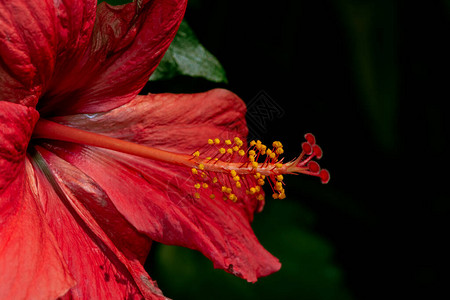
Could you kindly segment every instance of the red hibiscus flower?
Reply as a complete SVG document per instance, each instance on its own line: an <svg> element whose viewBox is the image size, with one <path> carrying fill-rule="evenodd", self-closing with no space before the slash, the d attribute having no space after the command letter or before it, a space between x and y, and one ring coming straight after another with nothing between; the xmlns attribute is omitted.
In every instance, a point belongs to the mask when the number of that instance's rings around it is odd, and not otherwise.
<svg viewBox="0 0 450 300"><path fill-rule="evenodd" d="M60 297L70 299L158 299L164 297L142 266L153 241L197 249L212 260L215 266L252 282L279 269L281 264L260 245L250 226L254 212L262 209L264 196L261 186L267 181L271 184L275 198L285 198L282 173L303 173L318 176L326 183L329 173L311 159L322 155L312 135L307 135L302 154L294 161L283 163L280 157L283 151L281 143L276 142L269 148L258 141L246 144L245 105L235 94L224 90L188 95L165 94L141 96L137 95L159 62L175 34L184 13L186 0L158 1L138 0L126 5L114 7L92 0L28 0L0 1L0 8L0 299L54 299Z"/></svg>

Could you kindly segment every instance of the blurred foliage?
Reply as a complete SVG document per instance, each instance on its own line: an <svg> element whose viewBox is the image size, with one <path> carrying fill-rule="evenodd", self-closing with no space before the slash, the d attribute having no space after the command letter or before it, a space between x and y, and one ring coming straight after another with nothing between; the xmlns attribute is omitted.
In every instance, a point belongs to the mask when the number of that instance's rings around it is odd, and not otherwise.
<svg viewBox="0 0 450 300"><path fill-rule="evenodd" d="M398 23L396 11L396 1L388 0L368 1L336 0L342 22L347 31L348 41L350 45L352 61L354 69L357 88L371 124L372 131L382 148L386 151L392 151L397 147L398 135L396 124L398 105L398 59L396 22Z"/></svg>

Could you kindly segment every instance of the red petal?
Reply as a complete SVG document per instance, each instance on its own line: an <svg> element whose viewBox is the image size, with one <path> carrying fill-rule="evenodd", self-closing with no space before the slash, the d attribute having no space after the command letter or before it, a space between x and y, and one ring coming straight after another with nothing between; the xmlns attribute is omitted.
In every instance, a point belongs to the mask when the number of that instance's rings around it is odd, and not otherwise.
<svg viewBox="0 0 450 300"><path fill-rule="evenodd" d="M118 108L108 112L88 115L83 114L52 118L58 123L145 145L169 151L180 153L190 153L206 147L208 139L217 137L228 138L241 137L244 141L248 133L245 118L246 108L244 103L238 96L231 92L223 89L215 89L204 93L194 94L153 94L145 96L138 96L132 101ZM251 220L255 209L261 210L264 202L248 202L248 215Z"/></svg>
<svg viewBox="0 0 450 300"><path fill-rule="evenodd" d="M277 259L270 255L258 242L250 226L250 217L247 211L249 206L256 206L245 202L233 203L229 201L205 199L194 200L188 195L192 193L193 182L188 171L159 163L155 163L121 155L117 156L111 151L102 150L79 146L71 146L67 144L62 148L54 146L49 149L84 171L100 185L110 197L118 209L137 230L144 232L152 239L165 244L174 245L179 245L199 250L213 261L216 268L226 269L241 277L253 282L259 277L268 275L278 270L280 266Z"/></svg>
<svg viewBox="0 0 450 300"><path fill-rule="evenodd" d="M109 110L130 101L143 87L163 56L174 36L183 17L187 1L182 0L158 1L140 0L126 5L113 7L103 2L98 7L96 20L90 46L82 60L75 62L72 68L64 68L59 76L55 76L46 96L42 101L41 113L53 115L62 115L66 113L76 113L80 112L89 113Z"/></svg>
<svg viewBox="0 0 450 300"><path fill-rule="evenodd" d="M25 153L32 129L37 118L36 110L24 106L0 101L0 169L2 170L0 180L0 299L54 299L62 295L75 284L59 249L55 239L49 228L37 203L36 186L31 165L25 158Z"/></svg>
<svg viewBox="0 0 450 300"><path fill-rule="evenodd" d="M44 92L54 71L56 60L60 62L60 68L69 60L74 58L76 52L83 53L89 40L95 16L96 0L80 1L56 1L50 0L34 1L18 0L16 1L0 1L0 8L1 13L0 20L0 55L1 59L0 68L0 92L2 99L30 106L35 106L39 98Z"/></svg>
<svg viewBox="0 0 450 300"><path fill-rule="evenodd" d="M2 101L0 101L0 171L0 191L7 188L10 181L14 181L20 169L19 166L23 169L23 162L25 158L27 148L34 126L40 116L35 109L18 104Z"/></svg>
<svg viewBox="0 0 450 300"><path fill-rule="evenodd" d="M104 113L71 115L60 117L52 118L53 121L66 125L109 136L174 152L187 153L206 147L208 139L225 136L246 138L248 131L245 119L246 108L244 103L238 96L231 92L223 89L215 89L207 92L196 94L151 94L144 96L137 96L130 102L118 108Z"/></svg>
<svg viewBox="0 0 450 300"><path fill-rule="evenodd" d="M146 233L153 239L162 243L179 245L199 250L214 262L215 267L224 269L250 281L256 281L257 277L264 276L276 271L280 268L279 262L260 245L250 227L250 222L258 205L254 200L244 196L243 200L236 203L219 199L193 199L185 196L192 193L193 179L188 170L109 151L55 142L49 149L82 170L96 181L106 192L119 210L138 230ZM134 101L109 112L92 116L81 115L58 118L58 122L77 127L178 152L189 153L204 146L209 138L224 135L230 137L237 136L243 139L247 133L244 116L246 107L237 96L224 90L214 90L207 93L191 95L172 95L166 94L137 97Z"/></svg>
<svg viewBox="0 0 450 300"><path fill-rule="evenodd" d="M151 243L148 237L136 231L134 227L122 216L103 189L94 181L80 170L48 151L37 146L40 153L53 173L64 185L89 211L92 216L118 249L127 256L128 259L137 259L144 263L150 249Z"/></svg>
<svg viewBox="0 0 450 300"><path fill-rule="evenodd" d="M75 194L62 183L60 177L56 175L51 185L43 172L37 171L38 189L41 204L49 225L55 236L63 255L67 262L70 270L78 284L68 292L63 299L142 299L164 299L159 289L154 286L150 278L137 258L129 250L126 257L113 243L121 239L120 235L130 233L125 227L112 236L115 240L110 240L94 217L98 217L96 209L92 209L95 205L91 201L99 200L99 206L103 206L103 212L108 216L114 208L104 202L106 198L97 198L87 193L90 192L99 195L94 186L86 184L84 194ZM50 158L51 168L58 168L60 173L71 173L72 168L43 149L38 147L38 151L46 158ZM117 229L118 222L123 224L124 219L116 214L117 218L111 219L100 217L100 222L109 220L113 229ZM148 242L141 245L148 250ZM86 196L91 199L79 198ZM93 186L95 190L89 191ZM81 191L78 188L75 192ZM82 180L87 178L77 178Z"/></svg>

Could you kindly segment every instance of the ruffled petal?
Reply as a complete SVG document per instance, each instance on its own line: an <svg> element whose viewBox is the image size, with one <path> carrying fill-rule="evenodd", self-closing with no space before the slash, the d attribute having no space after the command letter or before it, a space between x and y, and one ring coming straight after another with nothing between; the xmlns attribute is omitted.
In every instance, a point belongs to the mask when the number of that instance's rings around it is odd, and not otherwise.
<svg viewBox="0 0 450 300"><path fill-rule="evenodd" d="M152 239L165 244L179 245L198 250L212 260L216 268L220 268L253 282L259 277L271 274L280 268L279 262L260 245L250 226L253 215L261 203L241 192L237 195L241 200L236 203L219 198L211 199L206 194L198 200L192 197L196 180L187 169L106 150L60 142L53 142L45 147L84 172L103 188L118 209L137 230L145 233ZM62 117L54 120L64 124L180 153L190 153L205 146L207 139L213 137L231 138L236 136L245 139L247 132L245 120L245 106L237 96L225 90L214 90L206 93L190 95L175 95L167 94L140 96L128 104L106 113L91 115L79 115ZM212 192L221 195L217 187L212 187Z"/></svg>
<svg viewBox="0 0 450 300"><path fill-rule="evenodd" d="M149 146L169 151L181 153L189 153L207 147L207 139L217 137L221 138L246 137L248 133L245 119L246 107L243 101L236 95L228 90L220 89L214 89L207 92L194 94L171 94L167 93L138 96L129 103L107 112L92 114L75 114L52 118L51 120L61 124Z"/></svg>
<svg viewBox="0 0 450 300"><path fill-rule="evenodd" d="M37 112L33 109L17 104L6 102L0 102L0 167L1 171L0 179L0 299L54 299L62 295L75 284L62 255L39 206L33 170L30 163L25 157L25 153L32 129L37 119Z"/></svg>
<svg viewBox="0 0 450 300"><path fill-rule="evenodd" d="M15 180L20 170L19 165L23 164L28 144L35 124L39 117L38 112L33 108L5 101L0 101L0 170L2 170L0 177L0 191L6 189L10 182Z"/></svg>
<svg viewBox="0 0 450 300"><path fill-rule="evenodd" d="M36 147L39 154L33 157L37 170L36 175L40 202L45 216L71 272L77 283L62 299L165 299L161 292L154 284L135 255L129 249L128 245L124 246L121 242L122 236L130 232L126 227L120 228L116 227L124 224L125 220L117 213L114 219L108 218L114 208L109 204L106 196L101 194L96 185L91 183L88 179L65 162L40 147ZM70 190L80 180L84 180L86 184L83 193L79 194L80 189ZM140 236L142 249L138 251L148 251L149 245L148 239ZM105 221L110 223L111 227L106 229L111 233L109 237L99 224L106 225ZM103 211L106 217L98 215L100 207L103 207ZM116 247L115 243L126 250L124 254ZM135 231L129 239L136 238ZM69 177L77 181L72 184ZM54 169L59 171L53 174ZM119 232L112 233L113 229Z"/></svg>
<svg viewBox="0 0 450 300"><path fill-rule="evenodd" d="M47 0L38 1L32 0L18 0L16 1L0 1L0 94L3 100L19 103L29 106L35 106L44 92L54 72L56 62L59 61L59 68L65 66L67 61L83 54L89 41L95 18L96 0L76 1L63 0L59 1Z"/></svg>
<svg viewBox="0 0 450 300"><path fill-rule="evenodd" d="M40 112L46 115L63 115L67 113L90 113L110 110L131 100L142 88L168 48L174 36L183 17L187 1L183 0L157 1L141 0L136 0L131 3L120 6L111 6L104 2L98 5L97 15L90 46L82 59L74 62L72 66L61 71L61 76L55 76L50 87L45 96L41 101Z"/></svg>
<svg viewBox="0 0 450 300"><path fill-rule="evenodd" d="M39 151L52 173L57 177L66 189L80 201L111 240L114 244L127 258L132 260L137 259L142 263L144 263L149 251L151 244L151 240L146 236L136 231L134 227L124 218L114 205L109 197L103 189L93 180L79 169L63 160L45 149L39 148Z"/></svg>

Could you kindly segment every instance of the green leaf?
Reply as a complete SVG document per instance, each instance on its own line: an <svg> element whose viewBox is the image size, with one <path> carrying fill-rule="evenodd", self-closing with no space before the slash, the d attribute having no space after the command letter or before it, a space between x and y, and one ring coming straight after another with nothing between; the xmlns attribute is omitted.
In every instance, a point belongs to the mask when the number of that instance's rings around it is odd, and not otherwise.
<svg viewBox="0 0 450 300"><path fill-rule="evenodd" d="M223 82L227 83L227 79L223 68L217 59L207 50L202 46L187 23L183 20L177 33L177 34L162 60L157 68L150 78L151 81L170 79L176 76L183 75L193 77L200 77L215 82Z"/></svg>

